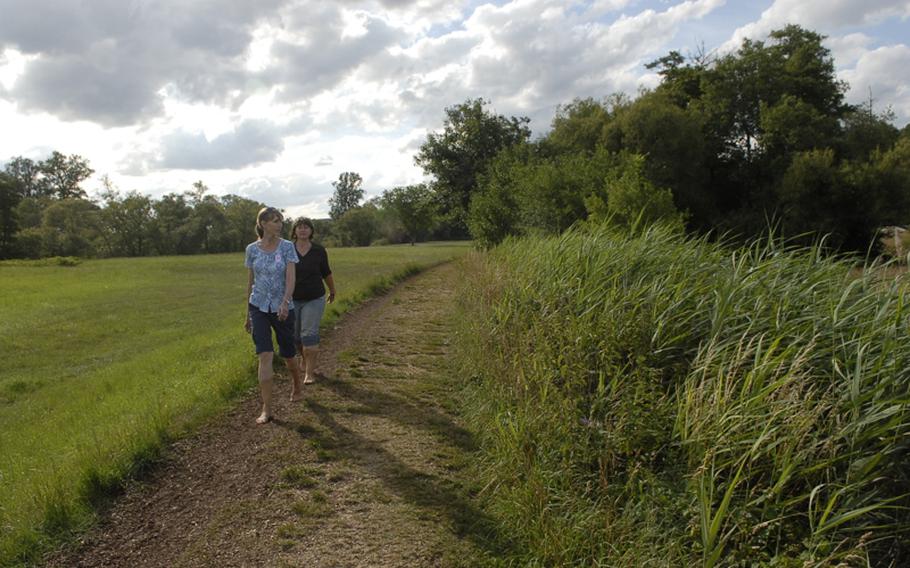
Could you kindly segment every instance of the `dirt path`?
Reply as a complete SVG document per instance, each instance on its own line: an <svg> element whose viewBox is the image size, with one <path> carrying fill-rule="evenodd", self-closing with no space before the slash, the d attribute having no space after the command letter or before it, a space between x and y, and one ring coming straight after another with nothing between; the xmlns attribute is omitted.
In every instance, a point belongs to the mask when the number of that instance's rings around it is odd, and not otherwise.
<svg viewBox="0 0 910 568"><path fill-rule="evenodd" d="M177 444L149 481L131 487L104 516L102 523L78 544L49 558L47 566L311 566L471 566L484 556L488 522L471 501L462 468L473 447L472 438L450 411L453 379L448 370L453 264L423 273L345 317L324 342L320 365L324 375L316 384L307 386L303 403L288 403L289 382L278 377L276 421L257 428L258 396L243 401L233 412Z"/></svg>

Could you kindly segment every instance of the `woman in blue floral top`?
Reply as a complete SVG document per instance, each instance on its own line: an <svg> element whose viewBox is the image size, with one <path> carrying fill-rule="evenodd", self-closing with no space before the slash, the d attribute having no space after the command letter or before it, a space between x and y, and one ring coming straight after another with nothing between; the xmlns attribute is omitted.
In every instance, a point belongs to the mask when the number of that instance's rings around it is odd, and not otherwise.
<svg viewBox="0 0 910 568"><path fill-rule="evenodd" d="M295 360L294 323L293 307L290 302L295 285L295 265L299 260L293 243L279 237L284 223L282 215L276 208L266 207L259 211L256 222L256 229L259 239L246 247L245 265L248 269L248 307L245 329L251 333L259 360L258 371L262 402L262 412L255 422L262 424L269 422L272 418L271 412L274 345L271 338L273 329L279 346L279 354L284 357L293 379L291 401L297 401L300 395L300 370Z"/></svg>

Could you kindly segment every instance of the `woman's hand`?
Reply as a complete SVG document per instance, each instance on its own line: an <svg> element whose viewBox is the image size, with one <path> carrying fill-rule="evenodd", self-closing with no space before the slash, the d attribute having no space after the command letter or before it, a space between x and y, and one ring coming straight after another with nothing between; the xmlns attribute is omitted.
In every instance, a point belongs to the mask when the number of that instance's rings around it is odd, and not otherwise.
<svg viewBox="0 0 910 568"><path fill-rule="evenodd" d="M278 310L278 317L279 321L283 321L288 318L289 312L289 305L287 301L283 301L280 306Z"/></svg>
<svg viewBox="0 0 910 568"><path fill-rule="evenodd" d="M247 333L251 333L251 318L248 316L245 320L244 324L244 328Z"/></svg>

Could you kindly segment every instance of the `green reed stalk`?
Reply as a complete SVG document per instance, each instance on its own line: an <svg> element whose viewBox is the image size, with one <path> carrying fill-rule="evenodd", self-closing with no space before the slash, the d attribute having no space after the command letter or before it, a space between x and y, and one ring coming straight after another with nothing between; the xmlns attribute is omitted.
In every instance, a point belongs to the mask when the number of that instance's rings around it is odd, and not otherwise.
<svg viewBox="0 0 910 568"><path fill-rule="evenodd" d="M608 227L585 227L551 238L508 240L495 250L467 258L458 341L469 379L465 399L485 452L479 472L490 480L485 496L522 545L515 562L545 565L789 565L822 565L865 558L873 564L910 561L905 535L910 523L910 471L906 459L910 427L910 322L904 281L882 279L882 267L872 264L859 274L848 261L826 257L821 248L795 249L771 239L738 249L683 236L663 227L646 227L631 235Z"/></svg>

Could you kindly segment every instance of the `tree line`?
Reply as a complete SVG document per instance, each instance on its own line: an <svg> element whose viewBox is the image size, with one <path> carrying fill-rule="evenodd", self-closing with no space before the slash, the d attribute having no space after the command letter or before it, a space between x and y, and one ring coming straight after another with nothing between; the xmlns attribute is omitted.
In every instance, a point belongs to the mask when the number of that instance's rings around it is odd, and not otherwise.
<svg viewBox="0 0 910 568"><path fill-rule="evenodd" d="M867 104L849 105L843 98L848 86L836 78L834 61L820 34L792 25L771 33L767 41L744 40L738 51L717 57L702 53L687 58L675 51L647 65L662 77L657 88L642 91L634 100L622 94L574 100L558 109L547 134L531 142L527 118L506 117L490 112L484 99L473 99L447 109L443 131L429 135L415 159L433 179L441 208L440 221L452 234L469 234L483 245L494 245L509 235L559 232L577 222L601 217L625 224L663 216L691 231L749 239L773 229L797 241L810 242L825 236L827 247L842 251L865 251L883 226L905 224L910 218L910 127L896 128L891 109L875 109L871 95Z"/></svg>
<svg viewBox="0 0 910 568"><path fill-rule="evenodd" d="M363 178L355 172L343 172L334 183L329 219L316 220L317 237L330 246L358 246L435 239L472 238L482 246L494 245L510 235L557 233L576 223L600 218L624 225L661 218L692 231L748 240L772 229L796 241L809 242L825 237L827 246L838 251L866 251L881 228L910 221L910 126L898 129L891 109L876 109L871 94L867 104L849 105L844 98L848 85L836 78L834 60L819 34L792 24L771 33L766 41L744 40L737 51L721 56L701 53L686 57L674 51L647 65L662 77L656 89L642 90L635 99L623 94L574 100L558 108L547 133L532 141L528 117L506 117L489 110L489 102L480 97L446 108L442 129L429 134L414 158L430 181L386 190L364 203ZM100 200L88 200L80 184L94 172L83 158L54 153L45 161L14 157L0 174L0 258L65 255L102 256L211 253L243 250L250 237L249 225L262 204L234 194L215 198L200 181L192 189L153 200L136 192L121 193L106 180Z"/></svg>
<svg viewBox="0 0 910 568"><path fill-rule="evenodd" d="M104 188L97 200L89 199L81 184L94 173L86 160L78 155L65 156L57 151L41 162L21 157L13 158L0 173L0 258L37 258L55 256L101 257L212 253L241 250L251 240L253 219L262 204L237 195L215 196L207 193L209 188L200 181L183 193L170 193L156 200L135 191L121 192L105 177L103 181Z"/></svg>
<svg viewBox="0 0 910 568"><path fill-rule="evenodd" d="M242 251L254 237L253 223L263 203L233 194L214 196L202 181L195 182L191 189L181 193L173 192L156 199L135 191L121 192L106 177L102 179L104 188L97 199L89 199L81 184L95 172L81 156L53 152L49 159L36 161L21 157L11 159L0 174L0 258L38 258L58 256L96 257L200 254ZM394 188L363 204L362 177L354 172L343 172L335 183L335 194L330 201L331 219L316 219L317 239L330 246L361 246L380 243L415 242L428 236L435 215L432 193L426 183Z"/></svg>

